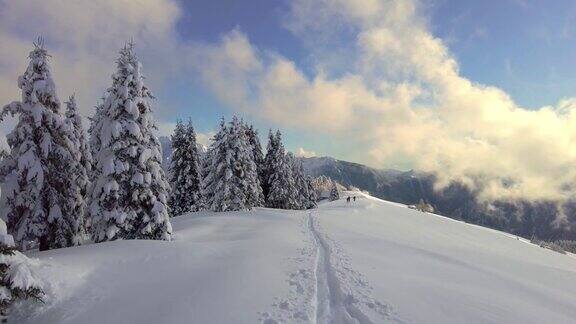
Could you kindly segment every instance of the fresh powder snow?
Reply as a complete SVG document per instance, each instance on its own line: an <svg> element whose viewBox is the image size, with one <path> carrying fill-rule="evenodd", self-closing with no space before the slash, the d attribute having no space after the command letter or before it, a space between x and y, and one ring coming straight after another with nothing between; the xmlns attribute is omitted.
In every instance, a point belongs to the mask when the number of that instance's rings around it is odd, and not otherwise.
<svg viewBox="0 0 576 324"><path fill-rule="evenodd" d="M33 307L25 303L13 310L13 323L373 323L572 323L576 317L576 258L545 249L509 234L410 209L403 205L380 200L358 192L342 192L338 201L321 203L317 209L304 211L257 208L251 211L189 213L173 219L174 241L122 240L41 252L29 252L28 256L35 258L33 269L44 282L47 303ZM357 200L347 203L345 197L357 196Z"/></svg>

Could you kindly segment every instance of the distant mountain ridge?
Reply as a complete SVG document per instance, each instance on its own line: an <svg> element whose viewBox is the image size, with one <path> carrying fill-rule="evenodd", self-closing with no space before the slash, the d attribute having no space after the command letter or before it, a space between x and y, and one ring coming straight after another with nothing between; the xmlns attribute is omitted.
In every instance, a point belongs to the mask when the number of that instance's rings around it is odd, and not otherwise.
<svg viewBox="0 0 576 324"><path fill-rule="evenodd" d="M415 171L402 171L390 169L382 170L369 167L361 164L339 160L329 157L312 157L310 158L301 158L306 173L314 177L325 175L345 186L352 186L367 191L373 196L390 201L406 204L415 204L422 200L433 205L438 213L449 217L467 222L501 230L527 238L535 237L542 240L576 240L576 202L570 202L563 204L552 201L542 201L534 202L525 200L507 201L477 202L478 193L459 183L454 183L440 191L433 190L437 178L432 174ZM168 175L172 152L170 137L163 136L159 138L163 152L163 167ZM206 148L202 146L200 150L205 153Z"/></svg>
<svg viewBox="0 0 576 324"><path fill-rule="evenodd" d="M546 240L576 239L576 203L572 202L562 204L552 201L543 201L533 202L525 200L507 201L477 202L478 193L459 183L454 183L440 191L434 190L435 176L427 173L412 171L384 170L375 169L361 164L338 160L330 157L312 157L310 158L301 158L306 173L314 177L324 175L346 186L352 186L368 191L372 196L387 200L407 204L415 204L421 199L433 205L439 213L452 218L505 231L528 238L535 237Z"/></svg>

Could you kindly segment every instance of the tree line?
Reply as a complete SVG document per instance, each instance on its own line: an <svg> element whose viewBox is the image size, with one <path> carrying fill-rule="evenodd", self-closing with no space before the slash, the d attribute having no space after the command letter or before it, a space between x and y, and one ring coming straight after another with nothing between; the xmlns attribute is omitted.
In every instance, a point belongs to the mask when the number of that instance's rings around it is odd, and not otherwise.
<svg viewBox="0 0 576 324"><path fill-rule="evenodd" d="M151 105L154 96L143 80L142 67L135 53L133 44L128 43L120 50L111 84L96 107L86 134L74 95L66 101L64 114L51 73L48 53L40 40L29 54L28 68L18 79L18 86L21 90L21 99L4 106L0 114L0 122L10 115L16 118L17 124L7 137L10 152L0 152L0 214L19 247L24 250L29 242L36 242L41 250L75 246L89 240L100 242L121 239L145 239L170 240L173 235L169 217L200 210L225 211L245 210L261 206L286 209L305 209L316 207L316 199L310 178L305 176L301 162L284 148L280 131L269 132L267 149L264 155L256 129L235 116L228 122L222 120L206 153L199 151L192 122L178 121L172 138L173 152L169 181L161 166L162 158L160 142L154 133L155 126Z"/></svg>

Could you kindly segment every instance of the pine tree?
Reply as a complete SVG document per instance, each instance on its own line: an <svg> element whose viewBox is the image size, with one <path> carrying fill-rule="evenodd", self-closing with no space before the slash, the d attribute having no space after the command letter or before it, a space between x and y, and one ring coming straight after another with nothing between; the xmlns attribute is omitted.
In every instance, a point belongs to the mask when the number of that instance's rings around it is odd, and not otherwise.
<svg viewBox="0 0 576 324"><path fill-rule="evenodd" d="M264 204L264 199L258 173L258 167L254 159L254 147L247 136L245 126L235 115L230 123L229 142L229 146L233 153L236 164L234 170L235 175L239 182L239 184L246 196L245 208L250 209Z"/></svg>
<svg viewBox="0 0 576 324"><path fill-rule="evenodd" d="M100 102L97 103L95 107L95 111L92 117L89 118L90 124L88 129L89 139L89 144L91 157L94 159L97 155L100 150L101 146L100 132L102 127L102 120L104 115L103 110L104 105L105 97L103 97ZM97 169L92 167L91 171L89 175L92 182L95 179L97 175L96 173Z"/></svg>
<svg viewBox="0 0 576 324"><path fill-rule="evenodd" d="M216 154L219 150L220 145L224 145L222 143L223 139L227 132L225 121L222 117L219 124L219 131L212 137L210 146L208 148L201 161L201 193L202 209L211 210L215 192L215 183L217 170L212 169L216 158Z"/></svg>
<svg viewBox="0 0 576 324"><path fill-rule="evenodd" d="M270 129L268 133L268 140L266 154L264 160L264 164L262 170L261 180L261 184L264 196L267 204L267 199L269 191L269 187L271 171L271 166L276 158L278 154L279 144L280 144L271 129Z"/></svg>
<svg viewBox="0 0 576 324"><path fill-rule="evenodd" d="M79 236L86 235L85 230L89 225L87 222L86 201L90 184L89 178L92 167L92 157L90 148L82 123L82 119L78 112L75 96L71 96L66 104L67 108L65 113L66 119L66 124L70 133L70 137L73 147L75 162L74 166L69 166L69 170L73 176L75 195L73 199L72 213L79 218ZM81 240L81 237L76 238Z"/></svg>
<svg viewBox="0 0 576 324"><path fill-rule="evenodd" d="M170 240L172 233L167 204L169 186L161 166L162 157L160 144L153 132L155 128L150 102L154 97L143 81L141 73L141 65L134 53L133 44L127 44L120 52L120 56L117 62L117 71L112 75L113 84L107 91L108 95L98 115L94 119L99 121L100 127L95 128L101 142L99 150L94 157L96 172L96 179L92 188L90 209L93 239L98 242L120 239L155 239Z"/></svg>
<svg viewBox="0 0 576 324"><path fill-rule="evenodd" d="M11 235L7 235L6 223L0 218L0 319L5 322L9 308L16 301L27 299L32 299L37 301L41 301L44 294L41 283L29 267L29 259L23 254L17 251L14 246L14 241Z"/></svg>
<svg viewBox="0 0 576 324"><path fill-rule="evenodd" d="M330 192L330 201L334 201L340 199L340 193L337 186L336 182L332 180L332 186Z"/></svg>
<svg viewBox="0 0 576 324"><path fill-rule="evenodd" d="M318 198L316 192L316 191L313 185L313 180L310 176L306 176L306 184L308 188L308 195L309 193L308 200L308 204L310 204L306 207L309 209L316 208L317 206L317 202Z"/></svg>
<svg viewBox="0 0 576 324"><path fill-rule="evenodd" d="M245 125L246 134L248 142L251 147L253 155L253 159L257 167L257 171L260 183L264 182L265 165L264 156L262 150L261 144L259 139L257 130L251 125Z"/></svg>
<svg viewBox="0 0 576 324"><path fill-rule="evenodd" d="M14 102L4 107L0 119L9 114L18 115L18 122L15 128L7 137L11 155L2 162L2 199L0 203L0 216L8 221L8 230L14 234L17 241L25 248L25 241L36 240L40 243L40 250L73 245L79 229L70 221L75 217L69 203L74 195L71 176L67 169L74 161L71 143L68 132L60 112L60 103L57 97L48 62L48 54L40 39L29 56L30 60L28 68L18 80L18 85L22 92L22 101Z"/></svg>
<svg viewBox="0 0 576 324"><path fill-rule="evenodd" d="M258 178L256 166L253 160L253 155L242 124L234 117L227 127L222 121L219 132L215 136L212 144L207 155L208 160L205 164L206 175L203 184L203 190L207 208L216 211L228 211L249 209L262 205L262 193Z"/></svg>
<svg viewBox="0 0 576 324"><path fill-rule="evenodd" d="M267 152L266 162L267 182L268 194L266 198L267 206L272 208L289 209L299 209L298 196L298 192L293 177L292 164L289 157L285 152L281 139L281 134L278 130L275 135L271 137L268 147L271 149Z"/></svg>
<svg viewBox="0 0 576 324"><path fill-rule="evenodd" d="M301 160L297 159L292 153L288 153L292 166L292 171L295 184L297 191L297 195L298 209L308 209L312 208L316 206L315 199L311 195L310 190L311 186L309 178L305 177L303 166Z"/></svg>
<svg viewBox="0 0 576 324"><path fill-rule="evenodd" d="M173 190L169 202L170 207L173 215L178 215L189 212L194 212L199 210L201 205L200 182L200 165L198 149L196 141L196 135L191 120L186 126L178 120L175 131L171 139L173 149L171 171L171 184Z"/></svg>

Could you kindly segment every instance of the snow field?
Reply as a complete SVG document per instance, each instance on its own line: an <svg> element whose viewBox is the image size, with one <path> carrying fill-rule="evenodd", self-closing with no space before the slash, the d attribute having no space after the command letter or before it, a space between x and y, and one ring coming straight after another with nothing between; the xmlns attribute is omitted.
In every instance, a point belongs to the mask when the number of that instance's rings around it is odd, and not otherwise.
<svg viewBox="0 0 576 324"><path fill-rule="evenodd" d="M257 208L250 212L200 212L173 218L175 241L117 241L31 254L36 272L46 280L49 299L41 306L20 305L13 320L17 323L362 323L570 323L576 316L576 259L526 243L503 233L423 213L366 196L346 205L344 192L341 200L322 204L314 211L291 211Z"/></svg>

